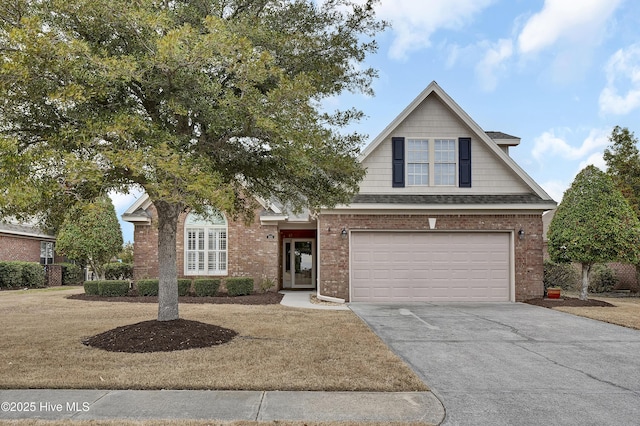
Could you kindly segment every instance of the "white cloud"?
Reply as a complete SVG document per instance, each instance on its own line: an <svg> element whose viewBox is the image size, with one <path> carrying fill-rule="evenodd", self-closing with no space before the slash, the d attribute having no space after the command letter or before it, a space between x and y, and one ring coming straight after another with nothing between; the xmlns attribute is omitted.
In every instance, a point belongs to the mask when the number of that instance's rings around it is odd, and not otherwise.
<svg viewBox="0 0 640 426"><path fill-rule="evenodd" d="M409 52L419 50L431 46L431 37L433 33L441 29L458 30L470 21L474 16L494 2L496 0L431 0L427 2L412 0L383 1L377 8L378 17L388 21L393 25L391 30L394 35L394 39L390 48L389 55L392 59L403 60L407 58Z"/></svg>
<svg viewBox="0 0 640 426"><path fill-rule="evenodd" d="M578 172L582 170L589 165L593 165L603 171L607 171L607 166L605 161L603 157L603 152L597 152L592 154L586 159L580 163L578 168Z"/></svg>
<svg viewBox="0 0 640 426"><path fill-rule="evenodd" d="M556 180L551 180L545 182L541 184L542 188L550 195L553 200L559 203L562 199L565 191L571 184L564 181Z"/></svg>
<svg viewBox="0 0 640 426"><path fill-rule="evenodd" d="M640 44L635 44L623 49L621 49L614 53L605 67L607 79L607 84L600 94L599 103L601 112L622 115L626 114L640 107Z"/></svg>
<svg viewBox="0 0 640 426"><path fill-rule="evenodd" d="M573 0L545 0L543 9L528 20L518 38L519 50L524 54L538 52L555 44L560 41L567 42L571 45L587 47L598 41L602 35L608 20L623 0L583 0L578 2Z"/></svg>
<svg viewBox="0 0 640 426"><path fill-rule="evenodd" d="M498 74L506 70L505 61L513 55L513 44L512 40L506 39L501 39L497 42L488 48L483 59L476 65L476 71L482 87L486 91L490 91L494 90L498 82Z"/></svg>
<svg viewBox="0 0 640 426"><path fill-rule="evenodd" d="M532 150L532 156L537 160L541 161L551 156L558 156L567 160L579 160L603 148L609 143L608 136L608 131L597 129L593 129L579 147L570 145L564 138L555 135L553 130L545 132L534 140L534 146Z"/></svg>

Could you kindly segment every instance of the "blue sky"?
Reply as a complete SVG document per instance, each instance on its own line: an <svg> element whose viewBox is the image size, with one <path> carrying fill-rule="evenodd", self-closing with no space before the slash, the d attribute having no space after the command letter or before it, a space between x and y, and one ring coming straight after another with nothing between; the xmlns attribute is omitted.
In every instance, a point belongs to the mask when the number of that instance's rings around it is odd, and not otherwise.
<svg viewBox="0 0 640 426"><path fill-rule="evenodd" d="M350 129L369 135L371 141L434 79L483 129L504 132L521 138L521 145L510 150L511 157L558 202L579 171L590 163L605 169L602 155L613 127L619 124L640 135L640 1L629 0L382 0L377 9L378 16L390 22L392 27L378 36L379 50L366 63L379 70L379 77L374 83L375 97L347 94L327 101L326 106L343 108L356 107L368 116ZM136 194L127 196L113 196L119 217L135 199ZM133 226L122 223L124 241L133 241Z"/></svg>

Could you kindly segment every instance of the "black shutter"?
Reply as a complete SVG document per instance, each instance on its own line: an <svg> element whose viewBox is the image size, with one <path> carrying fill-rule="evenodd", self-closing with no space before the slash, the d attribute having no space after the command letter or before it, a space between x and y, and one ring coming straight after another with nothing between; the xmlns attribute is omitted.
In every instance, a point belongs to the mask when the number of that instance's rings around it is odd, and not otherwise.
<svg viewBox="0 0 640 426"><path fill-rule="evenodd" d="M459 187L470 188L471 186L471 138L459 138L459 144L458 148L459 158Z"/></svg>
<svg viewBox="0 0 640 426"><path fill-rule="evenodd" d="M404 137L392 137L392 187L405 187L405 141Z"/></svg>

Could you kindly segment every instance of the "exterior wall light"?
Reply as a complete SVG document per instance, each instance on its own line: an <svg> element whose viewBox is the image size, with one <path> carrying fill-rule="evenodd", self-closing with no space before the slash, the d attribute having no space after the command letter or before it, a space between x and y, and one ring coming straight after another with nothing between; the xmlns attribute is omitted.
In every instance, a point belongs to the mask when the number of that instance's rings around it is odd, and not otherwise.
<svg viewBox="0 0 640 426"><path fill-rule="evenodd" d="M340 234L341 236L341 238L346 239L348 234L347 229L343 227Z"/></svg>
<svg viewBox="0 0 640 426"><path fill-rule="evenodd" d="M523 240L525 236L525 231L521 228L518 232L518 236L520 240Z"/></svg>

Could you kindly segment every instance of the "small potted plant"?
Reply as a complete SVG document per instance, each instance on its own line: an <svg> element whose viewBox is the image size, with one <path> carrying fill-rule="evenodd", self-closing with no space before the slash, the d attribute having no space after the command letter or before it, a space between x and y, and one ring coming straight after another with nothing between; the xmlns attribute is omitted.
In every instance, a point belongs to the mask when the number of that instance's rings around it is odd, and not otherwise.
<svg viewBox="0 0 640 426"><path fill-rule="evenodd" d="M561 288L559 287L548 287L546 291L547 291L547 298L552 299L559 299L561 295Z"/></svg>

